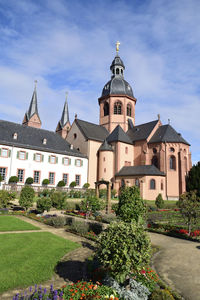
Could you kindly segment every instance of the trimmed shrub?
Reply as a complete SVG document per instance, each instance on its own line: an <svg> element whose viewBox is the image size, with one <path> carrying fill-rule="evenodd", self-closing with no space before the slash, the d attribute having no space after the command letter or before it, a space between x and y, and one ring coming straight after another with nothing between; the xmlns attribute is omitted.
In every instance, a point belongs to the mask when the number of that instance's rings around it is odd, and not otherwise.
<svg viewBox="0 0 200 300"><path fill-rule="evenodd" d="M44 184L44 186L49 184L49 179L43 179L42 184L43 186Z"/></svg>
<svg viewBox="0 0 200 300"><path fill-rule="evenodd" d="M156 207L162 209L160 208L164 208L164 201L162 197L162 193L161 195L160 192L156 198L155 203Z"/></svg>
<svg viewBox="0 0 200 300"><path fill-rule="evenodd" d="M118 216L125 222L130 222L134 219L137 223L141 217L143 220L146 216L146 208L145 203L141 197L140 196L140 192L138 187L134 186L132 187L125 187L120 191L118 207L116 214Z"/></svg>
<svg viewBox="0 0 200 300"><path fill-rule="evenodd" d="M0 182L4 181L3 180L3 178L0 173Z"/></svg>
<svg viewBox="0 0 200 300"><path fill-rule="evenodd" d="M26 186L21 190L19 202L20 206L24 207L26 210L32 206L35 194L34 189L31 187L27 185L28 186Z"/></svg>
<svg viewBox="0 0 200 300"><path fill-rule="evenodd" d="M141 222L136 223L134 219L131 223L126 223L122 221L118 222L114 222L109 225L106 230L101 233L98 238L97 243L97 255L100 261L104 267L108 268L111 276L119 282L123 283L127 277L135 270L139 270L148 264L150 259L151 253L151 245L150 240L147 234L144 230Z"/></svg>
<svg viewBox="0 0 200 300"><path fill-rule="evenodd" d="M85 234L89 231L89 227L88 223L84 221L80 221L73 219L70 228L74 231L81 234Z"/></svg>
<svg viewBox="0 0 200 300"><path fill-rule="evenodd" d="M69 188L74 188L76 186L76 182L74 181L72 181L69 186L71 187Z"/></svg>
<svg viewBox="0 0 200 300"><path fill-rule="evenodd" d="M43 189L38 195L40 197L50 197L51 193L52 195L52 190L47 189Z"/></svg>
<svg viewBox="0 0 200 300"><path fill-rule="evenodd" d="M57 187L64 187L65 186L65 182L62 180L58 182Z"/></svg>
<svg viewBox="0 0 200 300"><path fill-rule="evenodd" d="M29 185L33 184L33 178L32 177L28 177L25 182L25 184L31 184Z"/></svg>
<svg viewBox="0 0 200 300"><path fill-rule="evenodd" d="M117 192L114 188L112 191L111 189L111 198L115 198Z"/></svg>
<svg viewBox="0 0 200 300"><path fill-rule="evenodd" d="M0 208L7 208L9 203L10 197L10 196L9 192L4 190L0 190Z"/></svg>
<svg viewBox="0 0 200 300"><path fill-rule="evenodd" d="M50 198L51 197L39 197L37 200L37 209L39 213L43 213L46 209L47 212L49 212L51 207L52 207L52 202Z"/></svg>
<svg viewBox="0 0 200 300"><path fill-rule="evenodd" d="M86 197L81 203L80 207L82 211L87 213L91 212L94 213L101 210L102 208L103 210L104 205L103 201L96 197L97 196L92 196L90 195Z"/></svg>
<svg viewBox="0 0 200 300"><path fill-rule="evenodd" d="M17 183L19 180L17 176L11 176L9 179L9 183Z"/></svg>
<svg viewBox="0 0 200 300"><path fill-rule="evenodd" d="M83 186L84 189L87 189L91 186L90 185L89 183L85 183Z"/></svg>
<svg viewBox="0 0 200 300"><path fill-rule="evenodd" d="M106 199L107 195L107 189L100 189L99 192L99 198L103 198Z"/></svg>
<svg viewBox="0 0 200 300"><path fill-rule="evenodd" d="M50 197L52 202L52 206L56 208L57 209L64 209L66 206L66 193L60 192L55 192L51 194Z"/></svg>

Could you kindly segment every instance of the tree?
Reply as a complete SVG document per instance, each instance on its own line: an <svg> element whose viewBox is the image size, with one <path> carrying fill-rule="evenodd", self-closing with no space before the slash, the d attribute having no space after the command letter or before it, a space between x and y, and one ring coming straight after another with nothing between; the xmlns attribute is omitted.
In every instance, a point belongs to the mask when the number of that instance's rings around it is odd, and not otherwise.
<svg viewBox="0 0 200 300"><path fill-rule="evenodd" d="M42 184L42 185L47 186L49 183L49 179L43 179Z"/></svg>
<svg viewBox="0 0 200 300"><path fill-rule="evenodd" d="M87 189L91 186L90 185L89 183L85 183L83 186L84 189Z"/></svg>
<svg viewBox="0 0 200 300"><path fill-rule="evenodd" d="M19 180L17 176L11 176L9 179L9 183L17 183Z"/></svg>
<svg viewBox="0 0 200 300"><path fill-rule="evenodd" d="M191 192L187 192L181 195L177 204L180 209L180 212L184 218L186 223L188 226L188 231L189 235L190 235L193 224L195 224L198 218L199 216L200 218L200 199L195 191L189 191Z"/></svg>
<svg viewBox="0 0 200 300"><path fill-rule="evenodd" d="M101 233L98 238L97 243L97 256L100 261L108 270L111 276L122 284L129 275L136 270L140 270L149 263L151 254L151 245L150 240L147 234L144 230L142 224L139 220L137 223L134 219L131 223L126 223L122 221L118 222L114 222L109 225L106 230Z"/></svg>
<svg viewBox="0 0 200 300"><path fill-rule="evenodd" d="M9 192L4 190L0 190L0 208L7 208L8 205L10 200L11 200L11 198Z"/></svg>
<svg viewBox="0 0 200 300"><path fill-rule="evenodd" d="M164 201L162 197L162 193L161 195L160 192L156 198L155 203L158 209L159 207L160 209L164 207Z"/></svg>
<svg viewBox="0 0 200 300"><path fill-rule="evenodd" d="M103 209L104 205L103 201L96 197L96 196L89 193L88 194L85 199L81 202L81 206L80 207L82 211L86 212L86 218L90 212L94 213L102 209Z"/></svg>
<svg viewBox="0 0 200 300"><path fill-rule="evenodd" d="M64 209L66 206L66 200L67 196L66 193L58 192L53 192L50 196L52 202L52 206L56 208L57 209Z"/></svg>
<svg viewBox="0 0 200 300"><path fill-rule="evenodd" d="M26 210L32 206L35 194L34 189L30 186L26 185L28 186L26 186L21 190L19 202L20 206L25 207Z"/></svg>
<svg viewBox="0 0 200 300"><path fill-rule="evenodd" d="M0 182L4 181L3 180L3 178L0 173Z"/></svg>
<svg viewBox="0 0 200 300"><path fill-rule="evenodd" d="M57 186L60 187L64 187L65 186L65 182L62 180L58 182Z"/></svg>
<svg viewBox="0 0 200 300"><path fill-rule="evenodd" d="M49 211L52 206L52 201L51 201L50 197L41 197L37 199L37 208L38 212L42 213L46 210L48 213Z"/></svg>
<svg viewBox="0 0 200 300"><path fill-rule="evenodd" d="M186 178L186 189L188 192L196 190L198 194L199 197L200 195L200 162L199 162L195 165L193 165L193 166L189 172L187 177Z"/></svg>
<svg viewBox="0 0 200 300"><path fill-rule="evenodd" d="M74 188L76 186L76 182L74 181L72 181L69 186L71 187L69 188Z"/></svg>
<svg viewBox="0 0 200 300"><path fill-rule="evenodd" d="M116 212L116 215L120 217L120 219L124 221L125 222L130 222L134 219L137 223L138 222L140 218L145 218L146 212L146 208L145 204L143 200L140 196L140 192L138 187L134 186L132 187L126 187L122 188L120 192L119 199L118 208Z"/></svg>
<svg viewBox="0 0 200 300"><path fill-rule="evenodd" d="M33 184L33 178L32 177L28 177L25 182L25 184L29 184L29 185Z"/></svg>

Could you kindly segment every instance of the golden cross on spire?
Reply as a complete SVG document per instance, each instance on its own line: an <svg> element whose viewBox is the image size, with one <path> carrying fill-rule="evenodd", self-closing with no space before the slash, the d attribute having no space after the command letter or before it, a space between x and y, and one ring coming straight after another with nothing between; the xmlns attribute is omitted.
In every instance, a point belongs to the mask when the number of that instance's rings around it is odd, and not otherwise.
<svg viewBox="0 0 200 300"><path fill-rule="evenodd" d="M119 49L120 42L118 40L116 43L116 51L118 55Z"/></svg>

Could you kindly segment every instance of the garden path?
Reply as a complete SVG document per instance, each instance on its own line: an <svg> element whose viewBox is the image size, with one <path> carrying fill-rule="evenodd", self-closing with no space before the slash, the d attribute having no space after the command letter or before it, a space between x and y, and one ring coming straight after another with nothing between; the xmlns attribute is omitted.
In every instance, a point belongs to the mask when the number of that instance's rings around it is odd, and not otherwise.
<svg viewBox="0 0 200 300"><path fill-rule="evenodd" d="M159 252L153 257L153 265L155 269L161 278L169 285L174 288L187 300L200 300L200 243L189 241L183 239L175 238L155 233L149 233L152 243L161 247Z"/></svg>
<svg viewBox="0 0 200 300"><path fill-rule="evenodd" d="M87 258L91 256L93 252L94 248L94 242L74 234L67 232L62 228L55 228L28 218L21 216L16 216L16 217L29 223L36 226L41 228L41 230L35 232L50 232L71 241L76 242L82 245L82 247L75 250L65 255L61 260L57 266L56 271L51 279L41 284L41 288L46 288L49 290L51 283L55 289L59 288L68 282L68 283L75 282L82 279L86 279L86 272ZM5 299L12 299L15 294L19 293L23 293L29 289L16 289L11 291L8 291L0 295L0 299L4 300ZM29 232L34 232L35 230L29 231L20 231L20 233ZM19 231L13 231L9 233L19 233ZM2 234L6 234L9 232L2 232Z"/></svg>

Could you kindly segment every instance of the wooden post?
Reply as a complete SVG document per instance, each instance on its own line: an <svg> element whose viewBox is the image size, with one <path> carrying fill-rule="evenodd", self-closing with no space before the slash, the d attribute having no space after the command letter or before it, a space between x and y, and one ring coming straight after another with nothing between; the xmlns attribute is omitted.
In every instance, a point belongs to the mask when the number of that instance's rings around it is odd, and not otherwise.
<svg viewBox="0 0 200 300"><path fill-rule="evenodd" d="M111 212L111 186L110 181L107 185L107 203L106 210L106 214L110 214Z"/></svg>
<svg viewBox="0 0 200 300"><path fill-rule="evenodd" d="M95 182L95 194L98 199L99 197L99 186L97 182Z"/></svg>

